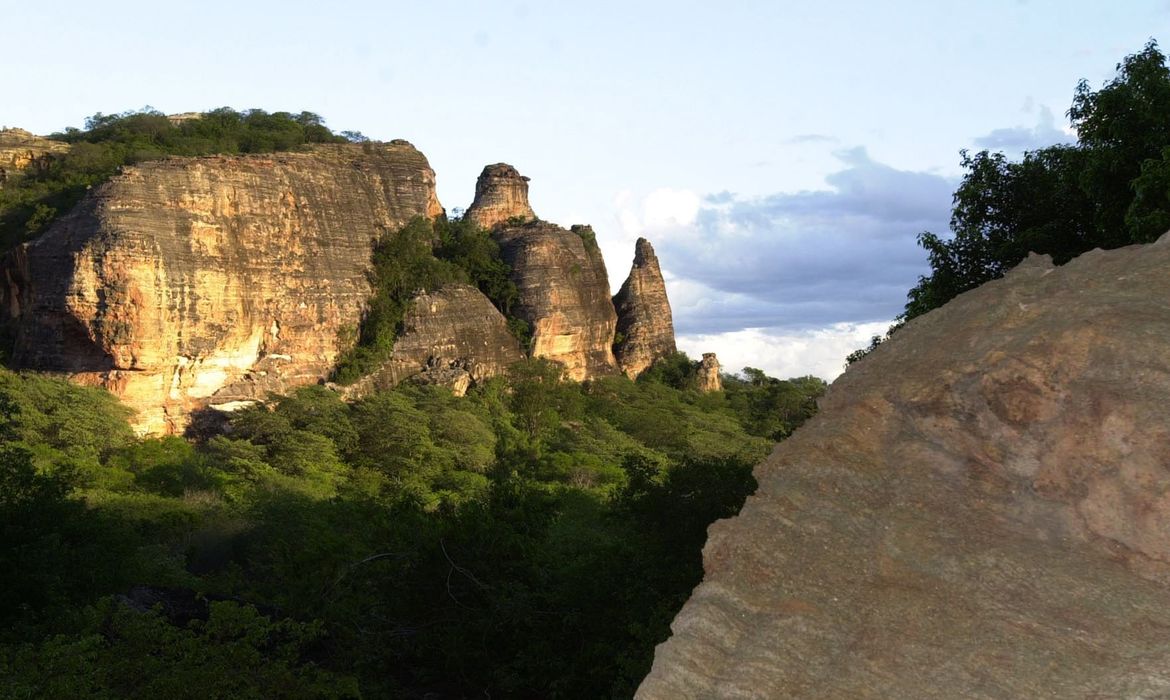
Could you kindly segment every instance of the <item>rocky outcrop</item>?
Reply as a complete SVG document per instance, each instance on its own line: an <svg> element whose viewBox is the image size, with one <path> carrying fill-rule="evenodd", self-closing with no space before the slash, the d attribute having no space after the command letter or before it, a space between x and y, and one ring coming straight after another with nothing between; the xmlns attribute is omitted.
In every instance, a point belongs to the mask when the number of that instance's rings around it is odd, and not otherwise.
<svg viewBox="0 0 1170 700"><path fill-rule="evenodd" d="M755 470L759 486L738 517L713 524L704 553L705 579L676 618L637 697L1072 698L1166 697L1170 690L1170 403L1170 237L1150 246L1091 252L1059 268L1034 256L1003 278L983 286L908 324L834 383L817 414Z"/></svg>
<svg viewBox="0 0 1170 700"><path fill-rule="evenodd" d="M632 380L658 359L674 354L676 349L671 310L658 260L650 242L640 237L636 242L634 262L629 276L613 300L617 316L615 355L621 369Z"/></svg>
<svg viewBox="0 0 1170 700"><path fill-rule="evenodd" d="M7 179L14 176L21 171L43 160L48 155L68 151L69 145L63 142L40 137L22 129L12 128L8 129L0 129L0 187L2 187Z"/></svg>
<svg viewBox="0 0 1170 700"><path fill-rule="evenodd" d="M523 176L511 165L500 163L484 167L477 181L474 201L464 215L478 226L490 229L498 224L514 221L526 222L537 219L528 201L528 178Z"/></svg>
<svg viewBox="0 0 1170 700"><path fill-rule="evenodd" d="M696 377L696 388L701 392L708 393L722 390L721 367L715 353L703 353L701 362L699 364Z"/></svg>
<svg viewBox="0 0 1170 700"><path fill-rule="evenodd" d="M327 377L341 348L338 337L357 327L372 289L367 278L374 241L415 217L441 215L432 171L424 156L403 140L386 144L322 145L304 153L160 160L132 167L91 192L75 210L52 225L44 235L7 256L0 299L16 338L12 361L19 367L65 372L82 382L105 386L138 412L135 425L143 432L171 432L181 429L191 408L263 397Z"/></svg>
<svg viewBox="0 0 1170 700"><path fill-rule="evenodd" d="M529 324L532 335L531 353L535 357L547 358L564 364L568 378L580 381L591 377L616 373L617 367L612 348L617 319L611 299L606 267L592 230L583 226L574 226L571 231L546 222L535 221L525 225L501 225L494 230L493 236L500 246L503 259L512 269L511 275L519 290L519 300L513 312Z"/></svg>
<svg viewBox="0 0 1170 700"><path fill-rule="evenodd" d="M504 373L508 366L524 358L518 341L509 331L504 317L478 289L464 284L449 284L434 292L421 294L411 301L404 316L403 331L395 343L392 358L379 370L344 390L347 397L361 396L376 390L390 388L410 377L416 377L419 381L447 386L457 395L462 395L473 384Z"/></svg>

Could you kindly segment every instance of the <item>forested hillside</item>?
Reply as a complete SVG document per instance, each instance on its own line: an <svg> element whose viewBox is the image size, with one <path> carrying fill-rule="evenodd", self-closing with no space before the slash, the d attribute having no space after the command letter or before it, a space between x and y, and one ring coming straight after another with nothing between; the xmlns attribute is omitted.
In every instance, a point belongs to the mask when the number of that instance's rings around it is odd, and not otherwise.
<svg viewBox="0 0 1170 700"><path fill-rule="evenodd" d="M124 411L108 394L33 374L0 372L0 696L49 698L250 698L480 696L505 697L594 697L629 695L648 668L654 645L666 638L670 620L701 576L700 551L709 522L734 514L755 485L750 468L812 412L825 383L809 378L784 383L749 368L745 379L727 377L726 391L703 395L690 388L696 364L679 354L636 383L622 377L563 383L558 365L532 360L458 399L442 388L408 385L348 405L322 386L234 414L226 429L195 438L134 439Z"/></svg>

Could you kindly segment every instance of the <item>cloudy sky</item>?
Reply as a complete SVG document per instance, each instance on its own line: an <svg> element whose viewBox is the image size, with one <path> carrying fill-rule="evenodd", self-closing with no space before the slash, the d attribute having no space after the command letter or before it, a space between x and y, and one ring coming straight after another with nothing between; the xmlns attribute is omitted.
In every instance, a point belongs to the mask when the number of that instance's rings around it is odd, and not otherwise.
<svg viewBox="0 0 1170 700"><path fill-rule="evenodd" d="M914 241L920 231L945 232L961 149L996 149L1012 154L1071 138L1064 115L1079 79L1100 86L1124 56L1170 34L1170 4L1165 0L1090 1L990 0L983 2L892 0L690 2L683 0L348 2L160 2L48 3L0 0L6 67L0 74L0 124L46 133L82 123L86 116L151 106L169 113L226 107L319 112L333 128L358 130L377 139L406 138L425 152L437 172L440 198L448 208L468 206L482 165L508 161L531 177L531 202L540 217L560 223L592 223L598 232L615 290L626 276L638 235L653 241L666 272L680 344L691 355L716 350L727 369L756 365L777 376L839 374L846 354L887 326L927 263Z"/></svg>

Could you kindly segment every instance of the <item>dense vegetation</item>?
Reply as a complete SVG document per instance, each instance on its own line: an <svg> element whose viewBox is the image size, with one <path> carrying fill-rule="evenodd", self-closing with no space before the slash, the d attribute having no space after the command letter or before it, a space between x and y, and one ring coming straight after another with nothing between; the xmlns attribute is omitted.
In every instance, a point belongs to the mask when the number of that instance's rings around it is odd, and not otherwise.
<svg viewBox="0 0 1170 700"><path fill-rule="evenodd" d="M421 290L434 291L447 283L458 282L477 286L507 319L509 329L527 350L530 345L530 333L527 323L511 314L518 297L518 289L509 277L510 267L502 260L498 245L486 231L464 218L430 220L418 216L403 228L386 234L374 249L371 279L373 293L355 338L342 338L341 343L350 348L339 361L333 377L338 383L349 384L373 371L390 356L395 340L401 332L404 316L411 299Z"/></svg>
<svg viewBox="0 0 1170 700"><path fill-rule="evenodd" d="M97 114L87 119L84 129L71 128L50 137L72 144L68 152L48 155L29 171L20 175L13 174L0 188L0 252L36 236L56 217L70 210L81 198L87 189L108 179L125 165L172 156L193 156L217 154L260 153L295 149L309 143L340 142L365 139L361 134L354 132L333 133L316 114L309 112L292 113L282 112L270 113L256 109L239 112L226 107L202 113L199 118L174 123L163 113L147 108L141 111L110 115Z"/></svg>
<svg viewBox="0 0 1170 700"><path fill-rule="evenodd" d="M0 697L77 698L420 697L429 692L455 696L583 697L628 696L648 667L654 645L668 636L668 623L701 575L700 549L710 521L733 514L754 486L750 467L780 438L810 415L824 384L809 378L783 383L750 369L721 393L701 394L685 388L695 364L681 354L636 384L620 376L580 384L560 381L560 365L532 360L458 399L442 388L408 385L349 405L319 386L232 415L229 431L194 442L179 438L136 440L127 428L124 410L107 394L36 375L0 374Z"/></svg>

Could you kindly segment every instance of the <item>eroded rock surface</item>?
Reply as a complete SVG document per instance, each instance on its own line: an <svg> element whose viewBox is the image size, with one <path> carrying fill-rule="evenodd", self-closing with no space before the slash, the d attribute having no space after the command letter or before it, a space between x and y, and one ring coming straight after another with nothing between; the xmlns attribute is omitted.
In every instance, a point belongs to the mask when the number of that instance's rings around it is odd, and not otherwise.
<svg viewBox="0 0 1170 700"><path fill-rule="evenodd" d="M676 353L676 346L671 311L662 274L657 257L650 242L640 237L636 242L634 262L630 274L613 300L617 316L615 356L623 372L633 380L656 360Z"/></svg>
<svg viewBox="0 0 1170 700"><path fill-rule="evenodd" d="M699 365L696 379L697 383L697 389L702 393L722 391L721 366L715 353L703 353L701 361Z"/></svg>
<svg viewBox="0 0 1170 700"><path fill-rule="evenodd" d="M515 313L529 324L532 334L532 355L560 362L565 365L567 377L579 381L590 377L616 373L617 367L612 348L617 319L612 300L604 261L591 229L581 225L568 230L547 222L536 221L523 225L501 225L494 230L493 236L500 245L502 257L512 268L512 278L520 291Z"/></svg>
<svg viewBox="0 0 1170 700"><path fill-rule="evenodd" d="M713 524L704 553L706 577L676 618L672 638L661 646L638 698L958 698L1151 698L1170 694L1170 355L1170 238L1151 246L1092 252L1056 269L1045 258L1031 258L1002 280L991 282L912 322L833 384L818 414L755 469L760 486L738 517Z"/></svg>
<svg viewBox="0 0 1170 700"><path fill-rule="evenodd" d="M435 195L434 174L423 155L403 140L385 144L317 146L307 153L160 160L131 167L94 191L72 212L55 223L43 236L8 255L0 298L16 336L13 363L21 367L70 373L77 381L105 386L138 412L135 424L140 431L158 433L181 430L191 408L263 397L327 377L341 348L339 336L357 327L371 291L367 276L374 241L417 216L436 216L443 211Z"/></svg>
<svg viewBox="0 0 1170 700"><path fill-rule="evenodd" d="M392 358L378 371L345 389L345 395L352 397L395 386L403 380L417 375L420 381L448 386L456 395L462 395L473 384L504 373L509 365L524 358L516 338L508 331L505 318L478 289L464 284L449 284L434 292L419 295L410 302L404 315L403 332L395 343Z"/></svg>
<svg viewBox="0 0 1170 700"><path fill-rule="evenodd" d="M21 171L35 164L49 154L65 152L70 148L66 143L37 136L23 129L12 128L8 129L0 129L0 188L8 178L14 176Z"/></svg>
<svg viewBox="0 0 1170 700"><path fill-rule="evenodd" d="M535 220L536 216L528 202L528 177L523 176L511 165L500 163L484 167L477 181L474 201L464 215L478 226L490 229L498 224L516 220L529 221Z"/></svg>

